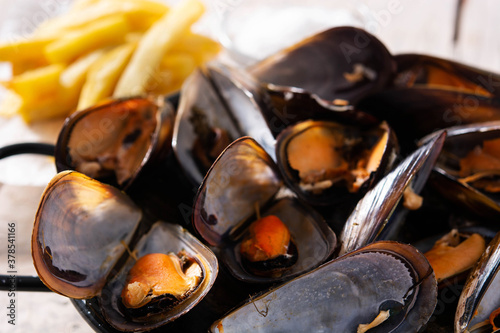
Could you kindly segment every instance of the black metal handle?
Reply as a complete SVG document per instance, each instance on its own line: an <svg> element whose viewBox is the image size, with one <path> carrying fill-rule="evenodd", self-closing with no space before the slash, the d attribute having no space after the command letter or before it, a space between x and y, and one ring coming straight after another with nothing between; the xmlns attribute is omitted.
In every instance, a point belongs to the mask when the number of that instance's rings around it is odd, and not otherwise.
<svg viewBox="0 0 500 333"><path fill-rule="evenodd" d="M44 291L42 292L51 291L48 287L46 287L40 279L36 276L29 276L7 275L0 275L0 291L16 292L23 291L37 292Z"/></svg>
<svg viewBox="0 0 500 333"><path fill-rule="evenodd" d="M50 291L37 276L2 275L0 277L0 290L12 292L21 291ZM53 144L41 143L19 143L6 146L0 148L0 159L2 159L11 156L23 154L34 154L54 156L55 147Z"/></svg>
<svg viewBox="0 0 500 333"><path fill-rule="evenodd" d="M54 156L55 146L56 145L44 143L17 143L19 144L14 144L6 146L0 148L0 159L11 156L23 154L38 154L43 155Z"/></svg>

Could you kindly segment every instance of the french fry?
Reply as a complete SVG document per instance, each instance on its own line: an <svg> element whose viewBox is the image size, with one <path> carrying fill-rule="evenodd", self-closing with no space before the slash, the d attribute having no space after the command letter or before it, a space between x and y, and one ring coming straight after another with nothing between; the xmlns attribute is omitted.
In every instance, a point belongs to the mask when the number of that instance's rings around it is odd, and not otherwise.
<svg viewBox="0 0 500 333"><path fill-rule="evenodd" d="M79 29L98 20L119 14L124 14L134 30L144 30L166 13L168 7L164 4L156 1L140 0L104 0L100 1L95 1L91 3L82 3L65 15L43 22L36 31L34 36L60 36L70 31Z"/></svg>
<svg viewBox="0 0 500 333"><path fill-rule="evenodd" d="M21 116L25 122L30 123L37 121L53 118L61 117L65 117L69 112L72 108L73 105L69 102L59 93L55 93L53 94L47 95L39 99L36 103L28 102L23 100L18 110L17 111Z"/></svg>
<svg viewBox="0 0 500 333"><path fill-rule="evenodd" d="M87 75L87 79L82 89L78 103L77 110L81 110L90 106L96 104L106 98L111 96L120 76L129 60L137 44L135 43L129 43L116 47L116 48L101 56L91 67Z"/></svg>
<svg viewBox="0 0 500 333"><path fill-rule="evenodd" d="M183 36L172 48L171 52L181 52L188 53L192 56L199 60L197 62L198 65L214 57L218 53L220 52L221 48L220 44L216 42L208 37L194 33L188 30Z"/></svg>
<svg viewBox="0 0 500 333"><path fill-rule="evenodd" d="M177 52L175 53L170 53L163 58L156 75L153 76L148 83L147 88L147 93L162 95L169 94L177 90L179 90L184 80L193 72L197 65L196 60L188 53Z"/></svg>
<svg viewBox="0 0 500 333"><path fill-rule="evenodd" d="M79 97L89 71L93 64L97 62L108 50L104 49L99 49L81 57L66 68L61 75L59 81L61 93L67 101L68 105L70 105L72 111L77 105Z"/></svg>
<svg viewBox="0 0 500 333"><path fill-rule="evenodd" d="M45 46L54 40L53 38L40 38L38 39L23 39L13 42L0 44L0 62L10 62L12 66L13 75L18 75L28 70L47 65L48 62L43 51Z"/></svg>
<svg viewBox="0 0 500 333"><path fill-rule="evenodd" d="M184 0L171 9L163 3L150 0L75 0L69 11L63 16L49 20L37 29L32 38L9 43L0 44L0 61L11 62L14 77L4 85L8 88L0 102L0 115L19 114L27 122L68 115L72 111L89 107L109 97L118 97L144 93L167 94L179 89L187 76L199 65L211 58L220 51L220 46L209 38L190 32L191 25L200 18L205 9L199 0Z"/></svg>
<svg viewBox="0 0 500 333"><path fill-rule="evenodd" d="M19 94L19 101L13 105L26 122L30 122L38 120L64 116L74 110L87 73L90 67L106 50L99 49L81 57L67 67L60 64L51 65L33 71L27 72L19 76L14 78L10 85L15 92ZM11 98L11 105L16 102L13 96Z"/></svg>
<svg viewBox="0 0 500 333"><path fill-rule="evenodd" d="M51 63L67 63L75 60L78 56L99 48L122 41L125 34L129 32L130 28L124 15L120 14L105 18L92 23L82 29L67 33L65 36L45 46L45 55Z"/></svg>
<svg viewBox="0 0 500 333"><path fill-rule="evenodd" d="M148 82L158 68L165 53L179 40L183 37L183 33L196 21L201 17L205 10L203 4L197 0L184 0L169 11L145 33L120 79L114 92L113 96L117 97L141 94L145 93Z"/></svg>
<svg viewBox="0 0 500 333"><path fill-rule="evenodd" d="M19 95L25 101L36 101L41 97L56 92L59 88L59 79L66 66L59 64L54 64L26 72L13 78L9 85L9 87Z"/></svg>

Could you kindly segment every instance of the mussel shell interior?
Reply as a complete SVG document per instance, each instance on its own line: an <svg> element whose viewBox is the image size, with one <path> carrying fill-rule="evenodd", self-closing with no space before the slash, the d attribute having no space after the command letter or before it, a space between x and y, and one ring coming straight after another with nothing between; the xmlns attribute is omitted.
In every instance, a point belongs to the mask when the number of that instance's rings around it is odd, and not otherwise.
<svg viewBox="0 0 500 333"><path fill-rule="evenodd" d="M214 253L187 231L180 226L163 222L157 222L152 227L139 241L134 249L138 258L150 253L177 253L182 250L197 261L203 270L203 279L195 291L173 308L165 310L160 309L146 318L135 318L126 313L121 303L121 293L126 281L128 272L136 261L130 257L117 274L107 283L98 299L101 306L101 310L108 322L117 329L123 331L135 331L150 330L174 320L194 307L208 292L215 281L218 271L218 263Z"/></svg>
<svg viewBox="0 0 500 333"><path fill-rule="evenodd" d="M270 157L256 141L248 137L243 137L236 140L221 154L207 174L195 198L193 221L194 226L198 233L212 246L218 246L232 238L250 217L256 213L256 205L262 209L272 199L282 186L282 181L276 166Z"/></svg>
<svg viewBox="0 0 500 333"><path fill-rule="evenodd" d="M341 245L339 255L346 254L370 243L377 239L391 239L401 225L406 212L400 203L404 196L404 191L410 186L417 195L424 186L441 151L446 134L442 132L432 138L424 145L407 157L372 188L365 195L357 204L344 226L340 238Z"/></svg>
<svg viewBox="0 0 500 333"><path fill-rule="evenodd" d="M500 267L500 233L497 233L493 240L488 244L487 248L469 275L462 291L457 308L455 318L455 332L483 332L480 330L472 330L475 325L488 319L491 313L500 307L500 274L498 274Z"/></svg>
<svg viewBox="0 0 500 333"><path fill-rule="evenodd" d="M333 252L336 246L336 237L332 230L328 227L319 214L314 212L311 208L306 206L294 198L283 198L272 203L272 205L261 212L261 216L273 215L277 216L289 229L292 239L296 246L298 255L297 262L290 267L284 270L280 276L257 276L248 270L242 261L240 250L241 241L245 232L232 243L223 248L221 252L223 260L226 264L233 275L240 280L255 283L255 282L262 283L287 280L310 270L327 260Z"/></svg>
<svg viewBox="0 0 500 333"><path fill-rule="evenodd" d="M276 287L265 293L251 298L243 305L212 325L211 332L253 332L261 330L268 332L308 332L312 331L355 332L358 325L371 322L382 308L390 304L402 306L397 309L403 313L391 315L390 319L371 331L376 332L416 332L427 322L434 310L437 300L437 284L432 271L424 256L411 246L392 242L377 242L325 264L312 271Z"/></svg>
<svg viewBox="0 0 500 333"><path fill-rule="evenodd" d="M393 133L387 125L363 129L330 121L316 121L308 120L289 127L280 134L277 141L277 154L278 164L285 182L302 199L311 204L322 205L330 205L341 202L365 192L384 175L392 165L397 153L397 141ZM349 172L357 167L357 163L363 159L369 160L368 153L383 139L383 152L377 152L378 165L363 182L355 192L349 193L347 181L342 180L323 190L319 193L303 189L300 184L301 180L298 171L291 166L288 147L295 140L301 140L301 135L309 131L321 131L329 134L337 139L328 143L330 147L344 159L349 165ZM327 151L322 154L327 155L331 152ZM337 142L340 138L343 142Z"/></svg>
<svg viewBox="0 0 500 333"><path fill-rule="evenodd" d="M174 115L171 105L161 98L145 97L133 97L111 101L83 110L72 115L67 119L60 133L56 147L56 166L59 171L72 169L86 174L96 179L116 186L122 189L127 189L133 182L148 162L170 150ZM106 167L101 167L101 171L95 174L90 174L96 165L106 165L110 161L116 161L115 169L106 171ZM82 160L88 162L78 163Z"/></svg>
<svg viewBox="0 0 500 333"><path fill-rule="evenodd" d="M400 54L393 57L397 64L397 75L394 79L394 85L399 86L429 88L457 89L455 90L491 97L495 94L499 95L493 83L500 80L500 76L496 74L483 70L445 59L419 54Z"/></svg>
<svg viewBox="0 0 500 333"><path fill-rule="evenodd" d="M500 121L494 121L492 122L480 123L454 127L447 129L447 137L444 143L443 149L436 163L431 179L431 183L444 197L476 214L483 217L495 219L500 211L500 195L497 193L488 192L475 188L473 183L466 183L459 180L459 172L460 168L459 161L477 146L482 146L484 141L500 138ZM427 138L422 139L424 142Z"/></svg>
<svg viewBox="0 0 500 333"><path fill-rule="evenodd" d="M142 212L125 194L113 187L99 182L77 172L65 171L55 176L44 192L36 215L32 238L32 252L34 264L40 278L52 290L66 296L74 298L89 298L99 293L115 263L126 250L124 245L129 243L142 218Z"/></svg>
<svg viewBox="0 0 500 333"><path fill-rule="evenodd" d="M393 81L392 85L381 91L365 97L358 105L360 109L387 121L394 128L401 143L411 144L422 137L440 129L466 124L470 124L495 120L500 120L500 103L498 89L500 75L443 59L417 54L402 54L394 57L398 65L398 72Z"/></svg>
<svg viewBox="0 0 500 333"><path fill-rule="evenodd" d="M237 70L214 64L195 72L190 76L183 86L182 92L174 129L173 146L175 152L180 163L193 183L199 186L210 166L202 166L193 148L198 139L206 141L203 137L203 133L216 128L226 131L230 139L229 143L243 136L252 136L260 143L269 154L274 155L274 140L260 111L257 99L257 87L246 86L246 78L242 78Z"/></svg>

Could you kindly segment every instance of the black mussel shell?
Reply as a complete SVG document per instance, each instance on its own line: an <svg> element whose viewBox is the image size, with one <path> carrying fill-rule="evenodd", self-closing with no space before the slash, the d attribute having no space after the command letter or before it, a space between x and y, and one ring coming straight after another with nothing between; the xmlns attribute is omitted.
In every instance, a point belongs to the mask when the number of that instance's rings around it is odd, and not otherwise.
<svg viewBox="0 0 500 333"><path fill-rule="evenodd" d="M435 189L464 213L482 217L492 221L496 220L500 211L500 193L490 192L482 188L476 187L473 177L469 182L468 177L460 177L460 161L472 152L482 147L485 141L495 140L500 138L500 121L488 122L452 127L446 129L447 135L442 151L430 178L430 185ZM491 170L492 174L484 179L492 184L499 180L499 176L495 174L495 170ZM439 131L420 140L420 145L441 132Z"/></svg>
<svg viewBox="0 0 500 333"><path fill-rule="evenodd" d="M67 118L59 135L55 153L57 171L74 170L84 173L93 178L110 184L125 190L129 188L143 171L164 158L171 150L171 141L173 129L174 113L173 108L170 103L162 98L144 97L133 97L109 101L77 112Z"/></svg>
<svg viewBox="0 0 500 333"><path fill-rule="evenodd" d="M256 141L248 137L242 137L229 145L218 158L208 172L196 196L193 211L193 227L206 242L215 247L232 275L242 281L254 283L267 283L287 280L317 266L331 255L336 245L336 236L318 212L296 198L284 187L278 168L270 157ZM249 271L242 262L240 251L240 244L250 224L256 220L256 207L259 207L262 216L275 215L286 225L297 248L298 256L297 262L277 276L259 276Z"/></svg>
<svg viewBox="0 0 500 333"><path fill-rule="evenodd" d="M388 122L395 130L398 137L403 145L412 149L415 142L422 137L437 130L459 125L496 120L500 120L500 75L447 60L428 56L412 54L394 56L398 66L398 73L390 86L386 89L366 97L358 104L358 108Z"/></svg>
<svg viewBox="0 0 500 333"><path fill-rule="evenodd" d="M353 27L335 27L312 36L295 45L285 49L267 58L253 66L249 71L261 82L268 83L270 89L297 88L314 95L326 103L331 103L335 100L345 100L354 104L363 97L381 89L391 80L396 68L395 62L386 48L376 37L361 29Z"/></svg>

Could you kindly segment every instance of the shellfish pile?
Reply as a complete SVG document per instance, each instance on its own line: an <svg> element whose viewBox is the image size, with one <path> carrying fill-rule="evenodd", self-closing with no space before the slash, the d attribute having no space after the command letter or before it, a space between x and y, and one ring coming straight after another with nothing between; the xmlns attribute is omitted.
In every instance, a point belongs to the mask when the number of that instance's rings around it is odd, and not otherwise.
<svg viewBox="0 0 500 333"><path fill-rule="evenodd" d="M455 332L495 332L500 303L497 273L500 260L500 235L494 223L500 211L497 182L500 171L500 94L495 89L500 76L450 61L422 55L392 55L377 38L358 28L342 27L326 30L249 68L233 68L216 61L193 74L183 86L180 98L143 96L117 100L77 112L67 119L56 146L56 163L59 173L46 188L38 210L32 238L33 259L40 278L50 289L74 299L74 304L96 330L107 332L153 330L195 332L203 331L220 332L438 332L454 328ZM448 110L465 98L478 101L474 116L462 118ZM441 275L438 264L450 269L452 273ZM431 255L423 255L440 238ZM356 47L355 40L363 39L364 48ZM456 293L453 300L446 296L451 290Z"/></svg>

